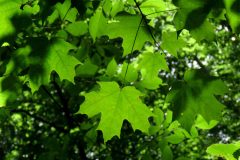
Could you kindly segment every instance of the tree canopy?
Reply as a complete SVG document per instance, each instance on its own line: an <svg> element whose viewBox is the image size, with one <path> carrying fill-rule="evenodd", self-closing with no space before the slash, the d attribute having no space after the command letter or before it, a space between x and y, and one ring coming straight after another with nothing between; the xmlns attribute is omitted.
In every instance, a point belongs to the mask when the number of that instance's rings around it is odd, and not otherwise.
<svg viewBox="0 0 240 160"><path fill-rule="evenodd" d="M240 125L240 54L240 5L239 0L90 0L60 0L56 1L34 0L0 0L0 143L0 158L6 160L23 159L50 160L83 159L112 159L121 160L142 159L177 160L216 159L237 160L240 156L240 143L239 139Z"/></svg>

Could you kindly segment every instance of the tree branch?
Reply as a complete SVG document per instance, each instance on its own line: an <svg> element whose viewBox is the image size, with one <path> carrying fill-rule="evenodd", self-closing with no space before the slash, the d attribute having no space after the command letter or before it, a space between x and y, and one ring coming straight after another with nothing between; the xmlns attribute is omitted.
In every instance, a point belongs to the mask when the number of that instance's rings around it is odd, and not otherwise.
<svg viewBox="0 0 240 160"><path fill-rule="evenodd" d="M62 108L62 109L67 120L67 123L70 129L71 128L73 127L73 119L70 111L68 105L68 101L65 97L62 92L62 90L55 80L55 76L54 78L54 81L51 82L54 86L57 91L57 93L60 99L62 106L61 104Z"/></svg>
<svg viewBox="0 0 240 160"><path fill-rule="evenodd" d="M44 119L43 118L29 112L29 111L22 109L13 109L9 111L12 113L23 113L37 120L38 121L42 122L50 126L51 127L53 127L59 131L64 133L68 133L68 131L62 127L57 125L54 123Z"/></svg>

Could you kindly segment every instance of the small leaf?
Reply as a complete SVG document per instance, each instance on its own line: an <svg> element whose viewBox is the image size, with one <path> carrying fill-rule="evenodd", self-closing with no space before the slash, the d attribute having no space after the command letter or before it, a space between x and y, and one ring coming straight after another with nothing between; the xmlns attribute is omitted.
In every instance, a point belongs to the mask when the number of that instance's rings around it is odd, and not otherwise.
<svg viewBox="0 0 240 160"><path fill-rule="evenodd" d="M76 75L82 77L91 77L95 75L98 70L98 66L93 64L88 58L87 60L85 60L84 64L79 65L76 69Z"/></svg>
<svg viewBox="0 0 240 160"><path fill-rule="evenodd" d="M196 121L195 122L195 126L201 129L203 129L207 130L212 128L218 124L218 121L214 120L211 120L209 123L207 122L206 121L201 115L198 115Z"/></svg>
<svg viewBox="0 0 240 160"><path fill-rule="evenodd" d="M70 23L70 24L65 27L67 28L65 28L67 32L74 36L81 36L88 32L88 26L85 22L81 21L76 21L78 22Z"/></svg>
<svg viewBox="0 0 240 160"><path fill-rule="evenodd" d="M56 8L60 16L61 20L64 20L66 17L68 13L71 6L71 0L65 0L63 4L59 3L56 4Z"/></svg>
<svg viewBox="0 0 240 160"><path fill-rule="evenodd" d="M148 50L142 53L139 59L138 66L139 64L138 69L140 70L142 77L141 82L140 80L140 85L148 89L157 89L162 82L158 75L161 70L165 70L168 71L168 67L165 58L166 57L158 52L154 52L153 49L154 48L149 48Z"/></svg>
<svg viewBox="0 0 240 160"><path fill-rule="evenodd" d="M176 144L178 144L183 141L185 137L182 131L180 130L176 130L175 129L174 134L167 136L166 139L169 143Z"/></svg>
<svg viewBox="0 0 240 160"><path fill-rule="evenodd" d="M106 73L107 75L112 77L116 74L118 66L115 60L116 59L112 59L108 65L106 71Z"/></svg>
<svg viewBox="0 0 240 160"><path fill-rule="evenodd" d="M183 39L179 38L178 40L177 37L177 33L175 32L163 32L162 37L162 42L163 40L161 47L166 50L171 54L176 57L178 57L177 52L182 48L186 46L186 44Z"/></svg>
<svg viewBox="0 0 240 160"><path fill-rule="evenodd" d="M102 34L103 36L105 31L110 32L112 31L108 31L106 27L107 21L107 20L104 16L102 12L102 8L98 8L95 13L94 16L91 17L89 24L89 30L90 34L95 42L96 37L100 37Z"/></svg>

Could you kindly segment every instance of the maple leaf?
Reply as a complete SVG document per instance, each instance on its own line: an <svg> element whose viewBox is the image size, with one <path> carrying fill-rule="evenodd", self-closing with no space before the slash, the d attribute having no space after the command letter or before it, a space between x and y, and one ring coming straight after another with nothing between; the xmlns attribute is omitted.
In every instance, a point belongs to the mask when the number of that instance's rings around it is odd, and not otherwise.
<svg viewBox="0 0 240 160"><path fill-rule="evenodd" d="M179 38L178 40L177 35L177 33L175 32L163 32L162 37L162 42L163 40L161 47L166 50L171 54L176 57L178 57L177 52L181 48L185 46L186 46L186 44L183 39Z"/></svg>
<svg viewBox="0 0 240 160"><path fill-rule="evenodd" d="M116 16L115 18L116 22L110 23L107 26L104 33L110 37L111 38L123 37L123 41L122 45L124 50L123 56L125 56L131 53L133 46L133 51L136 50L141 50L144 45L144 44L146 41L153 42L153 40L145 25L143 21L141 21L141 16L135 15L123 15L119 16ZM139 25L140 27L138 31L138 29ZM133 45L134 43L134 46L131 45ZM135 38L136 36L136 40Z"/></svg>
<svg viewBox="0 0 240 160"><path fill-rule="evenodd" d="M115 82L97 82L100 86L100 91L96 92L94 91L86 94L84 103L80 107L79 113L86 114L91 117L97 114L101 113L101 120L97 129L102 131L105 142L110 139L115 135L120 136L120 132L121 130L122 124L125 119L129 121L134 129L138 129L144 132L148 132L148 129L150 126L148 119L152 114L145 104L141 102L140 98L141 94L135 87L129 86L120 89L118 84Z"/></svg>
<svg viewBox="0 0 240 160"><path fill-rule="evenodd" d="M172 102L172 109L174 114L174 118L178 120L182 125L186 129L189 131L194 122L197 115L200 114L208 123L212 120L217 120L220 118L222 109L226 106L217 101L214 95L220 95L224 94L228 90L224 83L220 80L217 80L207 75L201 70L190 70L185 73L184 77L184 81L176 82L170 92L167 96L166 101L168 102Z"/></svg>
<svg viewBox="0 0 240 160"><path fill-rule="evenodd" d="M94 40L97 36L98 37L105 35L109 36L109 38L116 38L120 37L124 40L123 41L122 45L124 50L123 56L125 56L131 53L133 47L133 50L141 50L144 45L145 41L153 42L153 40L147 29L145 24L141 20L141 16L137 15L120 15L115 17L114 21L107 23L107 19L104 16L100 7L96 12L94 16L90 19L89 27L89 31Z"/></svg>
<svg viewBox="0 0 240 160"><path fill-rule="evenodd" d="M88 27L87 23L86 23L82 21L76 21L78 22L70 23L70 24L66 26L65 30L69 33L74 36L81 36L86 33L87 33L88 29Z"/></svg>
<svg viewBox="0 0 240 160"><path fill-rule="evenodd" d="M48 84L50 80L50 75L53 70L57 72L59 75L61 79L65 79L74 82L75 70L75 66L80 63L78 60L71 55L68 54L69 50L77 48L73 45L67 42L62 39L54 39L50 41L46 39L41 39L36 38L38 39L32 39L32 48L33 50L31 56L31 62L33 62L31 66L30 67L30 85L33 92L37 90L38 89L40 85Z"/></svg>
<svg viewBox="0 0 240 160"><path fill-rule="evenodd" d="M157 52L155 53L154 54L153 47L149 47L147 50L140 55L140 59L139 61L138 68L140 71L142 76L142 80L140 81L140 85L143 86L148 89L157 89L162 82L158 75L160 70L164 70L168 71L168 67L165 59L165 55L163 55Z"/></svg>
<svg viewBox="0 0 240 160"><path fill-rule="evenodd" d="M104 16L102 12L102 8L98 8L95 13L91 18L89 22L89 32L95 42L96 37L100 37L100 36L104 35L104 30L107 28L105 28L107 24L107 20Z"/></svg>
<svg viewBox="0 0 240 160"><path fill-rule="evenodd" d="M207 20L209 12L214 9L215 5L217 5L217 3L208 3L208 1L196 0L174 0L173 2L176 6L180 8L176 14L174 18L174 22L175 26L178 31L183 29L185 28L189 30L191 34L196 40L200 41L204 39L209 40L213 40L214 38L214 28L208 20Z"/></svg>

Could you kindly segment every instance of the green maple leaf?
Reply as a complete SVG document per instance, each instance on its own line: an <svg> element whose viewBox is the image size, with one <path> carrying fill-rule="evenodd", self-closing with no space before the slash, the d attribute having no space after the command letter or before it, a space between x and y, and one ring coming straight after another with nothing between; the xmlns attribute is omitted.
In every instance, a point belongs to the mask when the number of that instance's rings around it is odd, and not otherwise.
<svg viewBox="0 0 240 160"><path fill-rule="evenodd" d="M71 22L75 22L78 12L76 8L70 8L71 6L71 0L65 0L64 3L60 4L62 3L57 3L55 6L57 13L56 11L55 14L58 13L59 16L61 20L67 20Z"/></svg>
<svg viewBox="0 0 240 160"><path fill-rule="evenodd" d="M82 21L76 21L78 22L70 23L70 24L66 26L65 30L69 33L74 36L81 36L88 32L88 27L87 23L86 23Z"/></svg>
<svg viewBox="0 0 240 160"><path fill-rule="evenodd" d="M165 59L165 55L159 54L161 53L155 52L153 51L153 47L151 47L141 54L139 60L138 69L140 70L142 77L141 82L140 80L140 85L148 89L154 89L158 88L162 81L159 77L159 72L160 70L164 70L168 71L168 67Z"/></svg>
<svg viewBox="0 0 240 160"><path fill-rule="evenodd" d="M174 114L174 118L178 120L182 125L185 129L186 128L189 132L194 122L197 115L200 114L208 123L212 120L218 120L221 116L221 111L225 106L216 100L215 95L221 95L227 92L227 88L221 80L217 80L205 74L204 71L198 70L190 70L185 73L183 82L176 82L167 97L167 101L172 102L172 109Z"/></svg>
<svg viewBox="0 0 240 160"><path fill-rule="evenodd" d="M92 63L90 59L86 59L84 63L84 64L79 65L76 69L76 75L80 76L81 77L92 77L96 74L98 70L98 66Z"/></svg>
<svg viewBox="0 0 240 160"><path fill-rule="evenodd" d="M150 126L148 119L152 114L145 104L142 103L140 99L141 93L132 86L128 86L120 89L118 84L115 82L99 82L100 87L100 91L96 92L94 91L86 94L84 103L80 107L79 113L86 114L91 117L97 114L101 113L101 120L97 129L103 131L104 140L106 141L110 139L115 135L120 136L120 132L121 130L122 124L125 119L129 121L134 129L138 129L144 132L148 132L148 129Z"/></svg>
<svg viewBox="0 0 240 160"><path fill-rule="evenodd" d="M133 50L141 50L144 45L145 41L153 42L153 40L146 27L141 20L141 16L137 15L120 15L115 17L114 21L108 22L107 24L107 20L104 16L100 7L96 12L94 16L90 19L89 27L89 31L94 40L97 36L98 37L105 35L109 36L109 38L114 38L121 37L123 40L122 47L123 45L124 52L123 56L125 56L131 53L133 47ZM138 31L139 24L140 26L139 30ZM135 38L136 35L136 40ZM135 40L135 45L134 43Z"/></svg>
<svg viewBox="0 0 240 160"><path fill-rule="evenodd" d="M120 80L129 82L133 82L137 80L138 76L137 69L135 68L133 63L129 63L129 64L125 62L124 62L122 66L121 67L121 71L119 75L118 76Z"/></svg>
<svg viewBox="0 0 240 160"><path fill-rule="evenodd" d="M208 3L208 1L196 0L174 0L173 2L179 9L176 14L174 18L174 23L177 30L181 30L185 28L188 29L194 38L199 41L205 39L209 40L213 40L214 36L214 27L209 23L207 19L209 14L211 10L213 10L216 4L212 3Z"/></svg>
<svg viewBox="0 0 240 160"><path fill-rule="evenodd" d="M123 41L122 45L124 50L123 56L125 56L131 53L133 47L133 51L136 50L141 50L144 45L144 44L146 41L153 42L153 40L150 34L146 28L146 25L141 20L141 16L135 15L124 15L120 16L117 16L115 17L116 21L108 24L104 34L108 35L111 38L123 37ZM138 31L139 24L140 26L139 30ZM136 41L135 39L135 35L136 37ZM134 45L134 40L135 42L135 44ZM141 21L141 25L140 23Z"/></svg>
<svg viewBox="0 0 240 160"><path fill-rule="evenodd" d="M75 70L75 66L80 63L77 59L72 56L68 54L69 51L76 48L75 46L61 39L54 39L50 41L49 41L45 39L38 39L36 40L32 40L32 46L33 52L31 56L31 60L32 64L30 68L30 85L33 91L33 92L38 89L40 85L44 85L49 83L50 79L50 75L53 70L55 70L59 75L61 79L65 79L74 82Z"/></svg>
<svg viewBox="0 0 240 160"><path fill-rule="evenodd" d="M166 50L171 54L176 57L178 57L177 52L180 49L185 46L186 46L186 44L183 39L179 38L178 40L177 35L177 33L175 32L163 32L162 37L162 42L163 40L161 47Z"/></svg>
<svg viewBox="0 0 240 160"><path fill-rule="evenodd" d="M91 37L92 35L93 40L97 39L96 38L96 37L100 37L100 36L104 35L104 30L107 28L105 28L107 24L107 20L104 16L102 12L102 8L101 7L97 9L95 13L91 18L89 22L89 30Z"/></svg>

